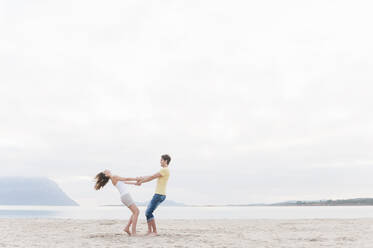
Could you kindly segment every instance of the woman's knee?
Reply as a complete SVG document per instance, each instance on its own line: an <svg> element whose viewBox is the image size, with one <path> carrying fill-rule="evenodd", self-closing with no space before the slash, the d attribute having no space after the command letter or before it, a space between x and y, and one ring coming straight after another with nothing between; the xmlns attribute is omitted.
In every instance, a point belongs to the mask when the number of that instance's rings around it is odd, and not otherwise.
<svg viewBox="0 0 373 248"><path fill-rule="evenodd" d="M138 215L139 213L140 212L138 207L134 204L129 207L132 213L133 214Z"/></svg>
<svg viewBox="0 0 373 248"><path fill-rule="evenodd" d="M134 213L136 215L139 215L140 211L136 206L136 210L135 208Z"/></svg>

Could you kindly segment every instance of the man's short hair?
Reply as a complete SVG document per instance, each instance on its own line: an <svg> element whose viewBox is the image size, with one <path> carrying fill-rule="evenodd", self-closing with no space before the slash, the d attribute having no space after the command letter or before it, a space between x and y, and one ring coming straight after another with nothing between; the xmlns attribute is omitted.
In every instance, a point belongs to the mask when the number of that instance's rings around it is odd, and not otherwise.
<svg viewBox="0 0 373 248"><path fill-rule="evenodd" d="M168 163L166 164L169 164L171 160L171 157L167 154L165 154L161 156L162 159Z"/></svg>

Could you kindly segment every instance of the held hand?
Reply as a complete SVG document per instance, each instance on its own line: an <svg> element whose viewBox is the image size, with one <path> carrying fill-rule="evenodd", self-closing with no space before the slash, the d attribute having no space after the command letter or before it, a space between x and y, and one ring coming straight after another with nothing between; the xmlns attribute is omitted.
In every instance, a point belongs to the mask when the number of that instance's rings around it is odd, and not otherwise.
<svg viewBox="0 0 373 248"><path fill-rule="evenodd" d="M141 181L138 181L134 184L137 186L141 186L142 182L141 184Z"/></svg>

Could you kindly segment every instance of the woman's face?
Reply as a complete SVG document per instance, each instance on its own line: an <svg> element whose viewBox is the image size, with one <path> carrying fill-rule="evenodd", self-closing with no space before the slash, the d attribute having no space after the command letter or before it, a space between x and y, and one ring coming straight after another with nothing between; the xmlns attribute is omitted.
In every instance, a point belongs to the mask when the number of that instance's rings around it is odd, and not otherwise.
<svg viewBox="0 0 373 248"><path fill-rule="evenodd" d="M105 176L109 177L111 173L109 170L105 170L104 172Z"/></svg>

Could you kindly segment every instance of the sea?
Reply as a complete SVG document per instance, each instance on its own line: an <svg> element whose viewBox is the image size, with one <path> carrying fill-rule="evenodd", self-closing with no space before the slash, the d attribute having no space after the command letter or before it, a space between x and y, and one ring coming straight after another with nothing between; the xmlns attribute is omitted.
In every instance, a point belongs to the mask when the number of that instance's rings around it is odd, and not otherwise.
<svg viewBox="0 0 373 248"><path fill-rule="evenodd" d="M155 212L156 218L161 219L189 220L212 219L344 219L367 218L373 218L373 206L278 206L253 206L247 207L241 206L233 207L229 206L225 207L181 207L161 206ZM72 219L128 219L131 214L128 208L121 206L32 206L0 206L0 218L49 218ZM145 207L139 207L141 212L140 219L145 219Z"/></svg>

